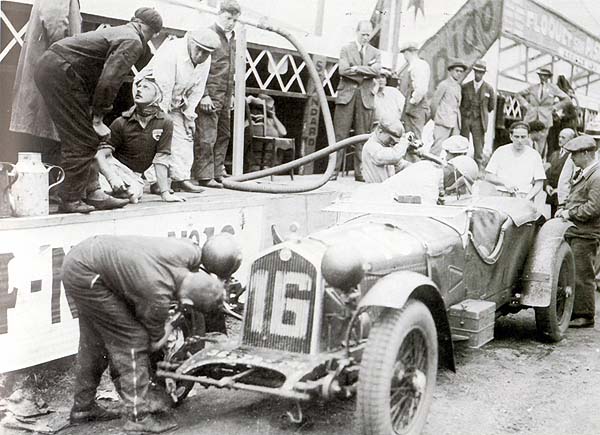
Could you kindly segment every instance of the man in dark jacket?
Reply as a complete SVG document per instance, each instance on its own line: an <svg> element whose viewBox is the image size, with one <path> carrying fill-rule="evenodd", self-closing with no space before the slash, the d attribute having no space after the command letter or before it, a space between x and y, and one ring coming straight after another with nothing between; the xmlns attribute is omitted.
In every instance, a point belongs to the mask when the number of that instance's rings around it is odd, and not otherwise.
<svg viewBox="0 0 600 435"><path fill-rule="evenodd" d="M488 126L488 113L494 110L496 103L495 93L491 85L484 81L483 77L486 71L486 64L481 61L473 65L474 80L468 82L462 85L462 96L460 108L461 118L461 129L460 134L468 139L472 134L474 149L474 158L480 168L483 166L483 151L486 131Z"/></svg>
<svg viewBox="0 0 600 435"><path fill-rule="evenodd" d="M381 53L368 42L373 29L370 21L359 21L356 30L356 40L344 45L341 50L339 60L339 69L340 81L337 88L336 104L333 123L335 128L336 142L345 139L350 136L350 130L354 129L354 135L369 133L372 127L375 103L375 84L372 79L378 76L381 65ZM361 171L362 144L356 144L354 148L354 175L356 181L364 181ZM342 165L343 151L339 151L336 169L338 173Z"/></svg>
<svg viewBox="0 0 600 435"><path fill-rule="evenodd" d="M201 186L222 188L222 178L224 174L224 162L230 138L230 109L233 90L233 81L235 62L235 35L233 30L241 13L241 9L236 0L225 0L221 2L217 21L209 28L215 31L221 41L221 46L211 53L211 64L204 94L198 106L196 122L196 132L194 142L194 163L192 167L192 174Z"/></svg>
<svg viewBox="0 0 600 435"><path fill-rule="evenodd" d="M559 149L553 152L550 156L546 165L546 173L547 179L545 185L545 190L547 194L546 203L551 205L551 215L554 215L559 205L558 196L558 186L561 173L569 156L569 152L564 149L565 145L577 135L574 130L570 128L566 128L560 131L558 138Z"/></svg>
<svg viewBox="0 0 600 435"><path fill-rule="evenodd" d="M35 74L35 81L48 107L52 108L50 114L61 139L62 166L65 172L65 180L62 186L60 211L89 213L95 209L109 209L124 206L129 201L114 198L103 193L99 187L93 163L100 139L109 135L110 131L103 121L104 115L110 111L117 93L130 69L144 54L148 41L162 29L162 19L154 9L144 7L137 10L131 22L126 25L102 29L65 38L51 45L38 62Z"/></svg>
<svg viewBox="0 0 600 435"><path fill-rule="evenodd" d="M575 260L576 278L574 306L570 324L571 327L593 327L595 322L595 283L594 262L600 239L600 163L596 158L596 143L592 137L584 135L568 141L564 148L571 153L571 157L576 169L572 182L572 186L564 207L556 212L556 216L573 222L574 226L569 228L565 235L573 251Z"/></svg>
<svg viewBox="0 0 600 435"><path fill-rule="evenodd" d="M149 413L147 397L149 382L149 353L162 347L172 331L167 321L171 302L178 299L193 303L195 307L204 312L213 310L223 296L223 285L218 279L199 269L202 250L190 240L137 236L117 236L103 235L88 238L73 248L64 259L62 277L66 292L75 302L79 315L80 338L75 397L70 416L72 423L118 418L117 414L104 409L95 403L96 389L109 362L118 377L118 389L127 410L129 420L124 427L125 431L140 433L158 433L175 428L173 424L160 421Z"/></svg>

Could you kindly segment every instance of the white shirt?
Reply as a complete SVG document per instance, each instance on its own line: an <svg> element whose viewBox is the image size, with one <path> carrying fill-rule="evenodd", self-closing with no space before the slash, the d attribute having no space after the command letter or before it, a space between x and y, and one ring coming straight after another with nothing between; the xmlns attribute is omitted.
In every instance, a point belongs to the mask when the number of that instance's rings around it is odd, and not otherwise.
<svg viewBox="0 0 600 435"><path fill-rule="evenodd" d="M210 56L201 64L194 66L189 56L187 45L187 36L166 41L161 45L149 63L138 75L145 75L152 74L163 93L163 99L160 105L162 110L167 113L179 111L183 114L187 122L193 122L197 116L195 110L203 95L210 68L211 60Z"/></svg>
<svg viewBox="0 0 600 435"><path fill-rule="evenodd" d="M404 156L406 152L407 145L405 141L401 141L392 147L386 147L380 144L377 139L374 132L363 146L362 153L362 175L367 183L380 183L394 175L395 172L394 165L400 161Z"/></svg>
<svg viewBox="0 0 600 435"><path fill-rule="evenodd" d="M473 82L475 91L477 93L483 83L483 80L482 80L478 82L474 80Z"/></svg>
<svg viewBox="0 0 600 435"><path fill-rule="evenodd" d="M399 120L401 116L404 105L405 99L401 92L395 87L386 86L376 92L374 101L375 109L375 120L378 121L382 119L382 116L388 115L386 116Z"/></svg>
<svg viewBox="0 0 600 435"><path fill-rule="evenodd" d="M430 72L430 66L424 59L416 58L409 66L409 74L413 89L413 93L409 96L411 104L418 104L425 96L429 90Z"/></svg>
<svg viewBox="0 0 600 435"><path fill-rule="evenodd" d="M498 176L505 185L517 187L519 193L526 194L530 191L536 181L546 179L543 163L539 153L534 149L528 146L525 147L521 154L517 154L512 143L500 147L493 153L485 170L490 173Z"/></svg>

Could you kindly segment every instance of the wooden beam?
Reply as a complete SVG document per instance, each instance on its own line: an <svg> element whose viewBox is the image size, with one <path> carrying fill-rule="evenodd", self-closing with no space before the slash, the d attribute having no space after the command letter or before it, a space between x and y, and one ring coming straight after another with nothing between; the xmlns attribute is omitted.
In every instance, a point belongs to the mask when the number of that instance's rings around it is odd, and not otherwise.
<svg viewBox="0 0 600 435"><path fill-rule="evenodd" d="M234 176L243 174L244 150L244 135L245 113L245 85L246 63L246 27L241 24L236 32L235 74L234 80L235 82L233 128L232 172ZM224 103L229 105L229 102Z"/></svg>

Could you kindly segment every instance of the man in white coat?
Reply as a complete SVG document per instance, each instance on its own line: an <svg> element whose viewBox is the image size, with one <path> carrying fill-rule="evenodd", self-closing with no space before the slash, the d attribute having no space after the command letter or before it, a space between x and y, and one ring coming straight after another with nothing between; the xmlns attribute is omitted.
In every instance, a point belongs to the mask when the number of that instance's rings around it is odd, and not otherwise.
<svg viewBox="0 0 600 435"><path fill-rule="evenodd" d="M205 189L191 183L191 169L194 159L193 135L195 130L196 108L201 99L204 92L210 68L211 60L210 53L220 46L219 36L212 30L207 28L189 32L182 38L165 41L159 48L150 62L140 73L138 77L152 74L161 89L164 98L160 104L162 110L170 116L173 122L173 136L171 146L170 173L173 190L199 193Z"/></svg>

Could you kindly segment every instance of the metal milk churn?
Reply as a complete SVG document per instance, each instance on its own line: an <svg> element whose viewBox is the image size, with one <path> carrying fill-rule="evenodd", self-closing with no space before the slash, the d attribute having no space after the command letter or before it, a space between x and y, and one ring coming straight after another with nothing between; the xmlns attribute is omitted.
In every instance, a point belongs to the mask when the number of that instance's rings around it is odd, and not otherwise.
<svg viewBox="0 0 600 435"><path fill-rule="evenodd" d="M14 210L14 199L11 190L11 186L18 179L18 174L13 164L4 162L0 162L0 218L13 216Z"/></svg>
<svg viewBox="0 0 600 435"><path fill-rule="evenodd" d="M61 183L64 179L64 171L60 167L42 163L40 153L22 152L18 152L18 160L15 166L19 175L17 180L12 187L12 192L15 203L14 215L19 217L48 215L49 211L49 189ZM49 172L54 169L58 170L60 173L57 181L49 186Z"/></svg>

